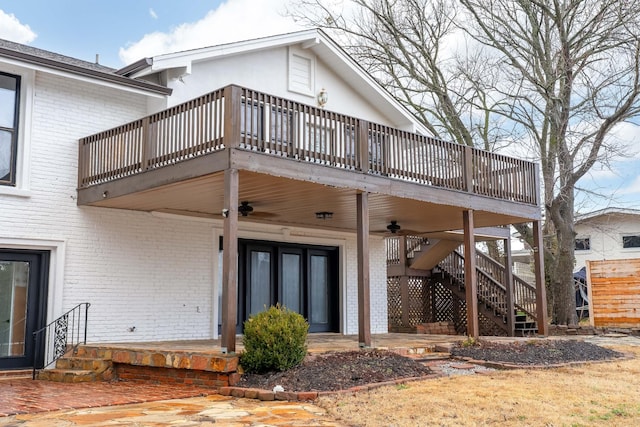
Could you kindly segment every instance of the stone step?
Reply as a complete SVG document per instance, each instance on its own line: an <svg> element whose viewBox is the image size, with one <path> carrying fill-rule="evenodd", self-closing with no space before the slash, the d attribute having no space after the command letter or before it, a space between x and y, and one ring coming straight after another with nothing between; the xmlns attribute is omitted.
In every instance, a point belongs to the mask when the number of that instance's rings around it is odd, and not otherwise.
<svg viewBox="0 0 640 427"><path fill-rule="evenodd" d="M445 353L441 352L436 353L432 353L415 355L411 355L411 358L416 361L422 363L433 361L448 360L451 358L450 353Z"/></svg>
<svg viewBox="0 0 640 427"><path fill-rule="evenodd" d="M97 358L107 360L111 360L112 356L112 349L97 346L93 346L81 345L75 350L73 355L74 357Z"/></svg>
<svg viewBox="0 0 640 427"><path fill-rule="evenodd" d="M79 357L63 357L56 362L56 369L75 370L85 370L99 373L103 372L111 367L112 363L107 360L99 358Z"/></svg>
<svg viewBox="0 0 640 427"><path fill-rule="evenodd" d="M94 382L98 380L98 375L96 372L89 370L79 370L59 369L50 369L39 371L36 379L57 382L72 383L89 382Z"/></svg>

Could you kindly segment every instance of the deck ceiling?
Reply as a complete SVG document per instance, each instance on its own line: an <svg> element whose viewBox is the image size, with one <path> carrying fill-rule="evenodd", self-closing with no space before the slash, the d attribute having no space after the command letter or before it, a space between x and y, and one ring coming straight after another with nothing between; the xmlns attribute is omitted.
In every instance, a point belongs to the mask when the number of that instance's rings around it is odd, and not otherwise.
<svg viewBox="0 0 640 427"><path fill-rule="evenodd" d="M241 170L239 174L239 201L249 201L254 210L248 217L240 217L240 221L263 222L286 226L294 226L347 231L353 232L356 228L356 189L337 187L254 172ZM224 192L224 172L219 172L161 186L151 189L97 201L89 204L93 206L151 212L160 212L199 217L222 219ZM369 198L370 230L372 234L388 235L386 227L391 220L396 220L401 227L401 233L422 234L461 229L463 208L382 194L370 193ZM477 210L474 213L476 227L485 227L524 222L523 218ZM316 219L315 212L333 212L333 218L324 220Z"/></svg>

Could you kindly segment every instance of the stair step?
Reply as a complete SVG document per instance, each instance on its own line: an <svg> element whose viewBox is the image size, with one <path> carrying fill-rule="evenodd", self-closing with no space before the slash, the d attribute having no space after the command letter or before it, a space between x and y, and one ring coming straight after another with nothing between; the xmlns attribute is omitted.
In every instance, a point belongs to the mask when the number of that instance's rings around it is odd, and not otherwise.
<svg viewBox="0 0 640 427"><path fill-rule="evenodd" d="M104 371L112 366L111 362L100 358L78 357L64 357L56 361L56 369L75 370L85 370L99 373Z"/></svg>
<svg viewBox="0 0 640 427"><path fill-rule="evenodd" d="M450 353L437 352L439 353L427 353L418 355L414 355L410 358L414 360L421 363L426 362L442 360L449 360L451 356Z"/></svg>
<svg viewBox="0 0 640 427"><path fill-rule="evenodd" d="M112 350L107 348L82 345L79 345L72 356L82 358L82 357L89 358L96 358L108 360L111 360L112 356Z"/></svg>
<svg viewBox="0 0 640 427"><path fill-rule="evenodd" d="M537 327L536 322L530 321L526 321L528 322L515 322L515 323L514 327L517 329L533 329L533 328L537 329Z"/></svg>
<svg viewBox="0 0 640 427"><path fill-rule="evenodd" d="M97 375L94 371L88 370L81 370L59 369L49 369L38 372L37 377L40 380L44 380L58 382L70 383L91 382L95 382L97 379Z"/></svg>

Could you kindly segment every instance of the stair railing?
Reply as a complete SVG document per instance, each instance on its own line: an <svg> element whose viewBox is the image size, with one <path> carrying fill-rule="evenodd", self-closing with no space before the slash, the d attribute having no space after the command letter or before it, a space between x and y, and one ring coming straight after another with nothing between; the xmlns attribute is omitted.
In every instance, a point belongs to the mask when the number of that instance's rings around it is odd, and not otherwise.
<svg viewBox="0 0 640 427"><path fill-rule="evenodd" d="M86 344L88 311L90 303L87 302L79 304L45 326L37 331L33 332L34 348L34 356L32 377L35 381L37 369L43 369L54 363L63 356L70 350L74 350L81 344Z"/></svg>
<svg viewBox="0 0 640 427"><path fill-rule="evenodd" d="M535 287L516 275L512 273L514 285L514 302L515 308L526 313L532 319L537 320L536 303L536 291ZM479 251L476 251L476 263L477 267L483 270L497 281L504 285L505 283L505 267L487 255Z"/></svg>
<svg viewBox="0 0 640 427"><path fill-rule="evenodd" d="M508 311L506 301L506 288L492 277L481 269L477 267L476 271L477 275L477 294L478 300L484 304L497 315L505 317ZM454 251L441 262L441 268L457 281L460 287L464 287L464 258L458 251Z"/></svg>
<svg viewBox="0 0 640 427"><path fill-rule="evenodd" d="M429 239L425 237L415 236L405 236L406 241L406 245L407 259L411 259L415 258L417 252L420 252L425 245L429 245Z"/></svg>
<svg viewBox="0 0 640 427"><path fill-rule="evenodd" d="M413 259L416 253L420 251L424 245L430 244L428 238L415 236L395 236L393 237L389 237L385 239L387 259L387 265L396 265L405 263L407 259ZM405 245L404 250L400 246L404 244ZM400 259L403 258L403 252L405 255L406 259Z"/></svg>
<svg viewBox="0 0 640 427"><path fill-rule="evenodd" d="M506 305L506 286L499 279L505 277L504 267L483 253L476 251L477 271L478 298L497 313L506 316L508 309ZM513 274L514 288L514 305L516 309L525 313L533 320L537 322L536 301L536 288L517 276ZM446 272L457 281L460 286L464 287L464 256L455 250L440 263L440 268Z"/></svg>

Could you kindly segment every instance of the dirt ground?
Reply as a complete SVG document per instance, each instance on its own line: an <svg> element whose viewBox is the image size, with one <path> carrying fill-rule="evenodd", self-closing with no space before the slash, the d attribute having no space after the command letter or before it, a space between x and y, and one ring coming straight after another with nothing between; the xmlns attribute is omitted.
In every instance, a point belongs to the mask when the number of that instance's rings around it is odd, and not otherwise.
<svg viewBox="0 0 640 427"><path fill-rule="evenodd" d="M576 366L546 369L525 369L493 371L487 374L438 378L351 394L323 397L316 402L339 421L352 426L577 426L640 426L640 347L615 346L610 348L635 356L630 360L618 360L607 362L591 362Z"/></svg>

